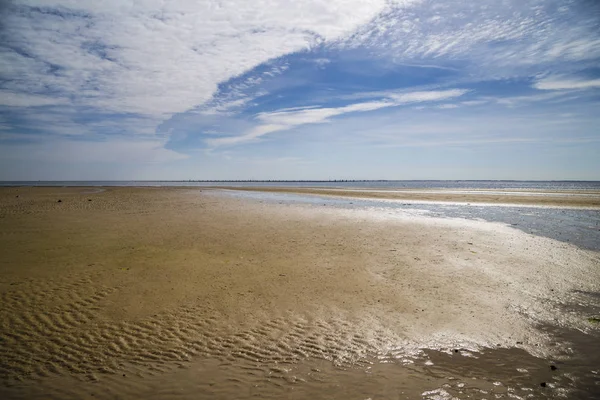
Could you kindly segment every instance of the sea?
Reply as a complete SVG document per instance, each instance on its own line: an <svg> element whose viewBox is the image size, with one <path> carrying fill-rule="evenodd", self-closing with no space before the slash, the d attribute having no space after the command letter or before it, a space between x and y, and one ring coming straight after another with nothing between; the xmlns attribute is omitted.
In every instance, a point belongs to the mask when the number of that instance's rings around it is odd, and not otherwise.
<svg viewBox="0 0 600 400"><path fill-rule="evenodd" d="M174 186L207 187L221 186L234 187L320 187L366 189L504 189L555 190L600 190L600 181L528 181L506 180L335 180L317 181L303 180L299 181L281 180L145 180L116 180L114 181L1 181L0 186L108 186L126 186L130 187L147 186Z"/></svg>

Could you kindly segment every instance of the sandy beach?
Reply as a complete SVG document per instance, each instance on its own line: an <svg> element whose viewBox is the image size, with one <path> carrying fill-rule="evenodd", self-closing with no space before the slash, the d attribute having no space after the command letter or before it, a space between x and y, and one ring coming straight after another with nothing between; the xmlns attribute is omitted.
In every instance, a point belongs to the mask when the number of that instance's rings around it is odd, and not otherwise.
<svg viewBox="0 0 600 400"><path fill-rule="evenodd" d="M435 399L468 398L587 398L599 392L598 373L600 328L593 318L600 309L600 254L551 239L534 236L498 223L384 214L370 211L264 203L221 196L209 189L173 188L15 188L0 188L0 394L5 398L377 398ZM512 201L555 206L600 207L598 196L410 193L405 191L389 198L450 201ZM350 195L350 191L318 190L318 194Z"/></svg>

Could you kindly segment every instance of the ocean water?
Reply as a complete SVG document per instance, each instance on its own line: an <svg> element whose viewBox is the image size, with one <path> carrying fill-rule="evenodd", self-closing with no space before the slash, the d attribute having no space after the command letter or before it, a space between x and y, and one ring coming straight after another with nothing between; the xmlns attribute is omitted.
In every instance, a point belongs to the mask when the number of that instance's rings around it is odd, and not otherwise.
<svg viewBox="0 0 600 400"><path fill-rule="evenodd" d="M146 180L142 181L0 181L0 186L131 186L135 187L142 186L173 186L206 187L222 186L235 187L318 187L372 189L380 188L385 189L517 189L544 190L600 190L600 181L514 181L492 180L400 180L322 181L153 181Z"/></svg>

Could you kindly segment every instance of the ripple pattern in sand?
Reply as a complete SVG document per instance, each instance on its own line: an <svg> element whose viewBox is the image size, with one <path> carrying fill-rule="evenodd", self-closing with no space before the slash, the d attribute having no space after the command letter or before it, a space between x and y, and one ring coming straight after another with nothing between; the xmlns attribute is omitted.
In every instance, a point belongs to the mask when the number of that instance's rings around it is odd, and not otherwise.
<svg viewBox="0 0 600 400"><path fill-rule="evenodd" d="M366 337L357 332L351 324L342 320L310 320L297 316L279 317L241 330L223 325L219 316L208 313L199 306L186 306L136 321L117 322L104 320L100 317L100 302L119 287L103 287L93 283L93 277L78 278L67 284L49 281L42 282L30 281L11 286L1 294L2 310L0 316L0 378L6 386L12 382L58 375L73 374L92 379L99 373L160 372L173 367L180 366L198 355L233 362L240 361L257 365L273 365L291 363L307 358L318 358L332 361L337 364L359 363L383 345L384 334ZM279 371L265 371L273 377L284 376Z"/></svg>

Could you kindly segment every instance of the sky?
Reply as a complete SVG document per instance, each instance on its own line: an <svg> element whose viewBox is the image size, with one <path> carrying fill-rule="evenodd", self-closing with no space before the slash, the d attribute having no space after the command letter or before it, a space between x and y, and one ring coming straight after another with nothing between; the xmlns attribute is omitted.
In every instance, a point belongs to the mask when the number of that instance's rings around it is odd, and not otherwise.
<svg viewBox="0 0 600 400"><path fill-rule="evenodd" d="M0 180L358 179L461 179L600 180L600 2L591 0L195 0L0 0Z"/></svg>

